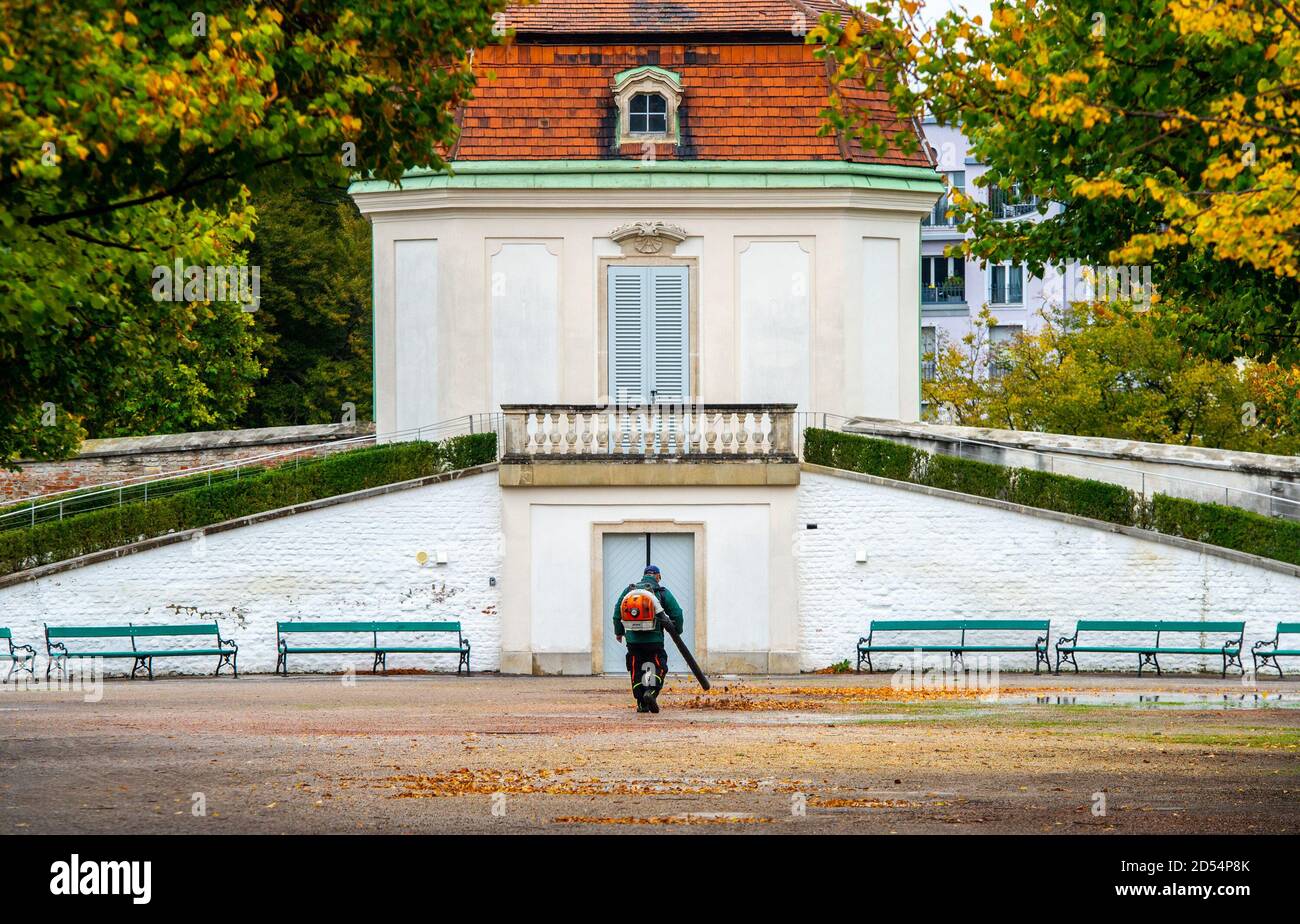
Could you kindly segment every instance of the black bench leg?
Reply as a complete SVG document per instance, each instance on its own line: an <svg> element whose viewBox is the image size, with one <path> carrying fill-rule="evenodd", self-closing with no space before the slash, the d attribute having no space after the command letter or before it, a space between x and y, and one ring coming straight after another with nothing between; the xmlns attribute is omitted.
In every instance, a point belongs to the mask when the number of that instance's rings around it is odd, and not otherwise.
<svg viewBox="0 0 1300 924"><path fill-rule="evenodd" d="M1144 665L1148 664L1152 665L1156 668L1158 677L1162 675L1161 669L1159 665L1157 656L1153 653L1143 653L1139 655L1138 677L1142 676L1142 670Z"/></svg>
<svg viewBox="0 0 1300 924"><path fill-rule="evenodd" d="M226 652L219 656L219 660L214 675L218 677L223 666L230 666L236 679L238 675L235 660L237 656L237 652Z"/></svg>
<svg viewBox="0 0 1300 924"><path fill-rule="evenodd" d="M287 652L281 650L278 655L275 673L279 674L282 673L287 677Z"/></svg>
<svg viewBox="0 0 1300 924"><path fill-rule="evenodd" d="M1226 669L1230 666L1237 666L1244 677L1244 665L1241 660L1240 652L1235 657L1224 651L1224 661L1223 670L1220 676L1226 679Z"/></svg>

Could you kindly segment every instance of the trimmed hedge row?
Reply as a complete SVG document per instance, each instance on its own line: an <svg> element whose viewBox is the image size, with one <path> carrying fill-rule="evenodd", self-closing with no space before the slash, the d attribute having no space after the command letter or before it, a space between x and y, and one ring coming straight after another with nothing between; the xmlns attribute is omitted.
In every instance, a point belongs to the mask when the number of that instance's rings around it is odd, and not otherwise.
<svg viewBox="0 0 1300 924"><path fill-rule="evenodd" d="M1300 565L1300 523L1271 517L1229 506L1199 502L1157 494L1151 504L1151 527L1161 532L1278 560Z"/></svg>
<svg viewBox="0 0 1300 924"><path fill-rule="evenodd" d="M7 574L171 533L200 527L310 501L492 462L496 456L496 434L488 433L455 437L439 442L402 442L346 451L298 465L288 464L210 486L198 486L153 499L85 512L57 521L0 533L0 575Z"/></svg>
<svg viewBox="0 0 1300 924"><path fill-rule="evenodd" d="M1290 563L1300 564L1300 524L1232 507L1156 494L1149 502L1125 487L1105 482L930 453L884 439L811 428L804 432L805 458L808 462L984 497L1161 532Z"/></svg>

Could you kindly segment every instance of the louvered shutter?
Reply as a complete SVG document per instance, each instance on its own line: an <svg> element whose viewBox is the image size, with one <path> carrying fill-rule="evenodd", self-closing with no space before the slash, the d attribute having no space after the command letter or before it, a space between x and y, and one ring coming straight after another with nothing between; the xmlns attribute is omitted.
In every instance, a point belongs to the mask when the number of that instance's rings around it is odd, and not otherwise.
<svg viewBox="0 0 1300 924"><path fill-rule="evenodd" d="M649 309L649 326L653 333L652 363L648 389L657 403L684 403L690 394L688 331L688 272L687 267L650 267L651 287Z"/></svg>
<svg viewBox="0 0 1300 924"><path fill-rule="evenodd" d="M608 348L610 401L617 404L642 404L648 400L646 384L647 380L649 348L647 343L646 306L649 279L647 268L625 267L610 267L608 281Z"/></svg>

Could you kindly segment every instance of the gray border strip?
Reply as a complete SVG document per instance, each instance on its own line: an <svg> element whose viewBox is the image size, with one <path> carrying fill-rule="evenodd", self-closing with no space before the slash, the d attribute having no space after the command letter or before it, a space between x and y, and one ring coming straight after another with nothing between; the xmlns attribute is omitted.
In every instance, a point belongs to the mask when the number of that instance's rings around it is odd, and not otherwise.
<svg viewBox="0 0 1300 924"><path fill-rule="evenodd" d="M496 462L406 481L388 484L340 495L336 495L221 522L211 525L168 534L13 573L0 577L0 589L13 586L71 570L178 543L189 541L199 534L213 534L351 502L495 471L499 468Z"/></svg>
<svg viewBox="0 0 1300 924"><path fill-rule="evenodd" d="M879 486L899 489L930 496L974 504L1059 522L1124 535L1133 538L1213 556L1295 577L1300 579L1300 566L1176 536L1067 513L1026 506L997 499L967 494L840 469L804 462L800 467L806 472L844 478Z"/></svg>

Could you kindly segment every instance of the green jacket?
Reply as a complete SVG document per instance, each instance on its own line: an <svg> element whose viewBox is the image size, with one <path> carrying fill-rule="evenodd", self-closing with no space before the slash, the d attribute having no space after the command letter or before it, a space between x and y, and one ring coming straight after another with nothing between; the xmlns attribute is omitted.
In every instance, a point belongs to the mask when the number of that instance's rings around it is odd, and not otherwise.
<svg viewBox="0 0 1300 924"><path fill-rule="evenodd" d="M664 630L656 628L652 631L636 631L626 632L620 617L622 601L629 591L635 588L649 590L657 596L678 634L684 629L684 617L680 606L670 591L651 578L647 577L625 589L619 596L613 608L613 625L616 637L622 638L626 635L628 643L664 645Z"/></svg>

